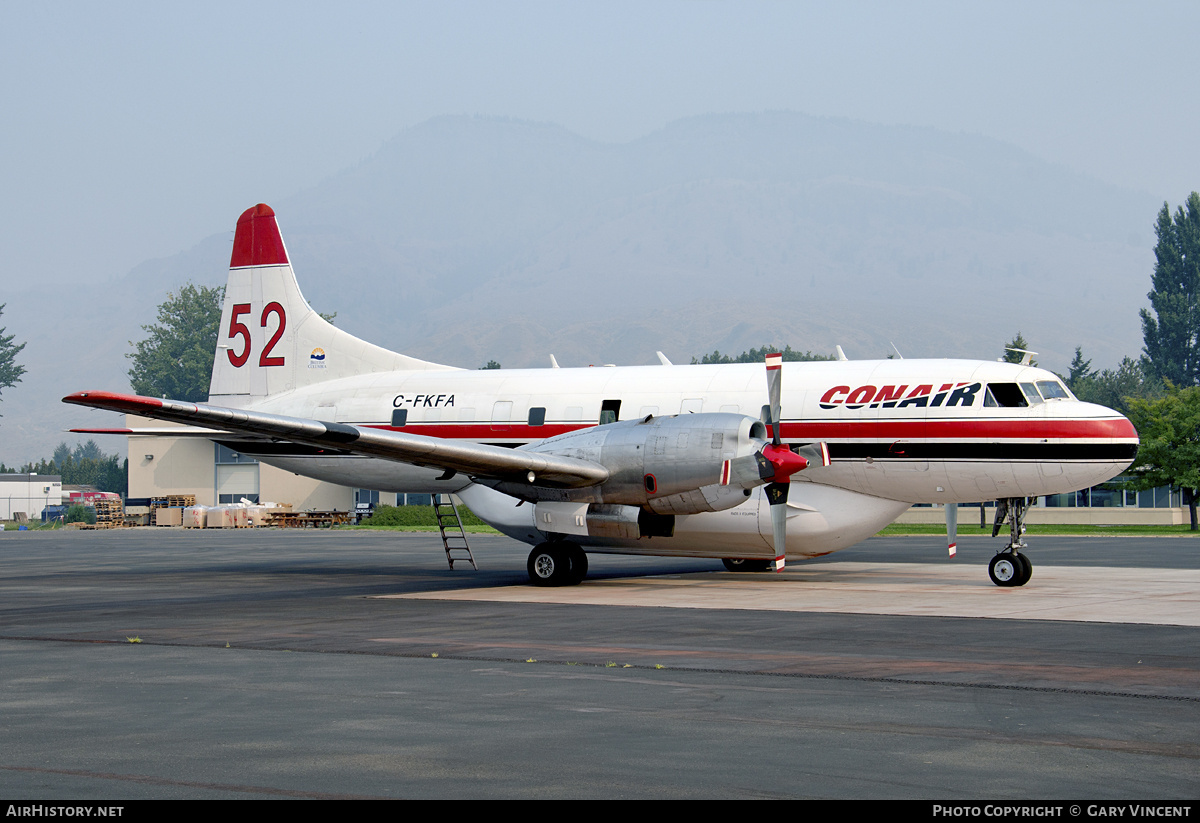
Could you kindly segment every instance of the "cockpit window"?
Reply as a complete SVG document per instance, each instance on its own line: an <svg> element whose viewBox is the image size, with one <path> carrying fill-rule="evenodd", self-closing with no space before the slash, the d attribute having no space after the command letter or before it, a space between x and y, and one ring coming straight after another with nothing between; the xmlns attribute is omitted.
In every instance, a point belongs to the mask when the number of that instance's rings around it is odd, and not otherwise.
<svg viewBox="0 0 1200 823"><path fill-rule="evenodd" d="M1035 405L1043 402L1042 398L1037 389L1034 383L1019 383L1021 390L1030 405Z"/></svg>
<svg viewBox="0 0 1200 823"><path fill-rule="evenodd" d="M992 383L988 385L985 397L985 406L1016 407L1025 407L1030 405L1025 396L1016 383Z"/></svg>
<svg viewBox="0 0 1200 823"><path fill-rule="evenodd" d="M1070 399L1066 390L1059 382L1048 380L1046 381L1038 381L1036 385L1042 396L1045 400L1064 399Z"/></svg>

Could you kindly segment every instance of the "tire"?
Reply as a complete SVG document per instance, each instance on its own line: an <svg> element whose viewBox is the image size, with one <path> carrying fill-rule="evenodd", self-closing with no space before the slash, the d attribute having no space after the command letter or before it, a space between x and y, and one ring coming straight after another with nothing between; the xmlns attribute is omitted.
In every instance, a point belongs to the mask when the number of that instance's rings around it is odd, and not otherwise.
<svg viewBox="0 0 1200 823"><path fill-rule="evenodd" d="M577 585L586 577L589 565L587 555L579 545L565 541L562 545L570 566L569 575L563 584L570 585Z"/></svg>
<svg viewBox="0 0 1200 823"><path fill-rule="evenodd" d="M1024 566L1017 555L1006 552L1002 552L995 555L989 563L989 576L995 585L1003 587L1011 587L1019 585L1018 581L1024 572Z"/></svg>
<svg viewBox="0 0 1200 823"><path fill-rule="evenodd" d="M725 568L731 572L763 572L770 568L771 561L756 559L734 558L723 558L722 562Z"/></svg>
<svg viewBox="0 0 1200 823"><path fill-rule="evenodd" d="M1016 556L1022 565L1021 573L1017 581L1012 585L1019 586L1023 586L1031 580L1032 572L1032 564L1027 555L1020 554Z"/></svg>
<svg viewBox="0 0 1200 823"><path fill-rule="evenodd" d="M527 563L527 570L532 584L540 586L559 586L568 581L571 575L571 564L568 553L559 545L551 543L542 543L534 548L530 553Z"/></svg>

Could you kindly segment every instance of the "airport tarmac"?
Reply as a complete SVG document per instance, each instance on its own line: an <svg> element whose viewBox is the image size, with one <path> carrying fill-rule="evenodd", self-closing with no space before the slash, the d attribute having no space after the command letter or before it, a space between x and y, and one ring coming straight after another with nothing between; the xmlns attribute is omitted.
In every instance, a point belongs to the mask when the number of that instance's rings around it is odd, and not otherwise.
<svg viewBox="0 0 1200 823"><path fill-rule="evenodd" d="M813 563L792 562L783 574L728 574L717 561L592 555L590 578L578 587L545 590L525 585L526 546L498 536L471 536L481 570L447 569L437 534L138 529L107 532L0 532L0 799L443 797L602 798L678 797L1008 799L1191 799L1200 791L1200 543L1190 538L1030 538L1034 578L1022 589L997 589L987 578L986 561L1002 541L965 537L953 561L938 536L878 538Z"/></svg>

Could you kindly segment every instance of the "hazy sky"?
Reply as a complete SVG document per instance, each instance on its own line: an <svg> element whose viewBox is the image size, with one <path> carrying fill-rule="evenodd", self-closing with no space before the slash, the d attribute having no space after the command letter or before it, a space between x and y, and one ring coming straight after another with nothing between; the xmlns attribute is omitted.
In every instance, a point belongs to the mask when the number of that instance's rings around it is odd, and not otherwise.
<svg viewBox="0 0 1200 823"><path fill-rule="evenodd" d="M555 122L592 139L627 142L680 117L702 113L775 109L979 133L1014 143L1036 155L1176 204L1200 186L1200 110L1194 80L1200 73L1200 3L1006 2L539 2L227 3L29 2L0 0L0 244L5 254L0 293L26 277L42 283L117 276L147 258L172 254L213 233L231 230L237 215L252 203L278 201L367 156L399 131L436 115L471 113Z"/></svg>

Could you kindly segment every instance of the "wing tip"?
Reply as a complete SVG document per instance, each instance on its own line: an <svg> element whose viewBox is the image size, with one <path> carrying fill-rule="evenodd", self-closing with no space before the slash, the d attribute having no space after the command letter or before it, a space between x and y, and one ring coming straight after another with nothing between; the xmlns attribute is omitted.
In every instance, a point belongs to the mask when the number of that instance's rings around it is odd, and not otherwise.
<svg viewBox="0 0 1200 823"><path fill-rule="evenodd" d="M128 411L134 412L143 411L149 408L160 408L164 405L161 399L104 391L81 391L63 397L61 402L101 409Z"/></svg>

